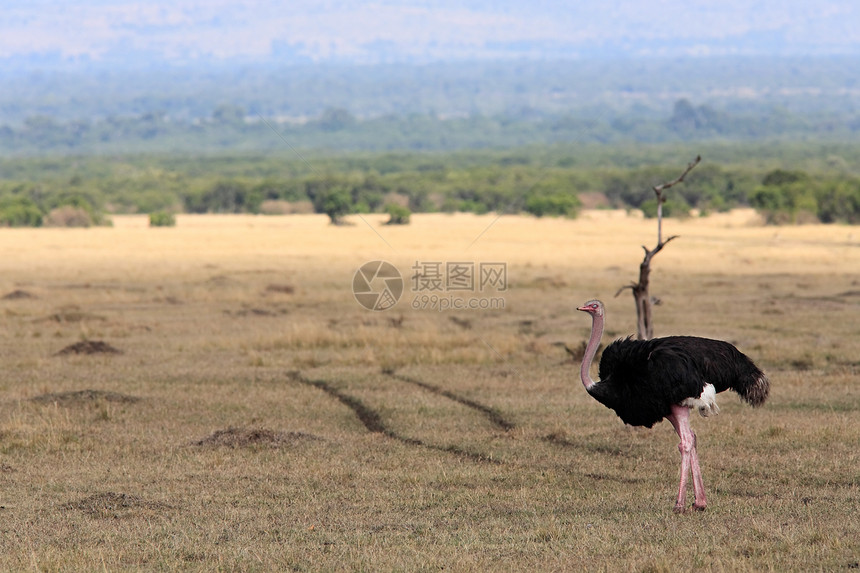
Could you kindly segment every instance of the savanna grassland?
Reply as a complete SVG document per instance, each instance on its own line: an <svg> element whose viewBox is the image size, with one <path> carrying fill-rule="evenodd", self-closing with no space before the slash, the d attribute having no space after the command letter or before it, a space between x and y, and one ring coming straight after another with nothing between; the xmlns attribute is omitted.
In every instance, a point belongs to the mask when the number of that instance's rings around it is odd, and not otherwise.
<svg viewBox="0 0 860 573"><path fill-rule="evenodd" d="M676 436L667 422L648 430L629 428L583 391L572 355L591 331L589 318L573 309L592 296L606 301L608 337L626 336L636 328L632 297L615 292L637 276L643 245L654 246L656 223L621 211L586 211L577 219L539 219L521 216L416 214L409 226L383 226L384 215L349 216L350 226L330 226L325 215L261 216L178 215L176 228L148 228L145 216L115 216L112 228L0 230L0 361L0 570L330 570L847 571L860 568L860 227L843 225L762 226L751 210L664 222L664 233L681 235L653 260L652 293L662 299L654 314L657 336L682 333L728 339L757 361L772 379L771 399L759 410L745 406L731 392L720 396L720 416L693 420L710 504L705 513L672 514L679 460ZM425 273L430 263L505 263L507 287L442 292L447 297L503 301L503 308L439 311L412 282L413 265ZM382 259L393 263L404 277L403 297L393 309L375 312L362 309L351 292L353 275L364 262Z"/></svg>

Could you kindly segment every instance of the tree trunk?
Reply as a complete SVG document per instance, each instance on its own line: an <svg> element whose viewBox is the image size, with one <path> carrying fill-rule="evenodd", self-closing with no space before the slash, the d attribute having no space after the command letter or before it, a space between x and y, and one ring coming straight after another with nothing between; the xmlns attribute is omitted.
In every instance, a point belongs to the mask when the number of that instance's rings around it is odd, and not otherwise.
<svg viewBox="0 0 860 573"><path fill-rule="evenodd" d="M645 254L639 270L639 281L623 287L615 294L616 298L625 288L630 288L633 294L637 313L637 340L649 340L653 338L652 299L649 292L650 276L650 261L667 244L678 236L671 236L663 242L662 235L662 204L666 201L662 191L683 181L686 176L701 160L701 156L697 156L695 160L689 164L683 173L673 181L653 187L658 202L657 211L658 239L656 247L651 250L643 246Z"/></svg>
<svg viewBox="0 0 860 573"><path fill-rule="evenodd" d="M650 340L653 336L652 306L653 305L649 290L650 280L650 264L652 257L660 251L670 241L677 237L673 236L668 238L665 242L660 242L654 250L649 250L643 246L645 253L644 259L640 265L639 274L639 281L621 289L616 295L626 288L631 288L636 306L637 316L637 339L642 340Z"/></svg>
<svg viewBox="0 0 860 573"><path fill-rule="evenodd" d="M640 275L639 282L633 290L633 294L637 311L637 338L640 340L650 340L653 336L652 309L648 285L650 269L648 263L643 261L640 265Z"/></svg>

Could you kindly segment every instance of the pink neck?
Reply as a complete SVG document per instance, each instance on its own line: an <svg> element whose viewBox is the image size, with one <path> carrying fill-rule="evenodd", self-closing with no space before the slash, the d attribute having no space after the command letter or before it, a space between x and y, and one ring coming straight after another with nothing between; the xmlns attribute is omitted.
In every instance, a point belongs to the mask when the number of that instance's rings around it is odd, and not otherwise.
<svg viewBox="0 0 860 573"><path fill-rule="evenodd" d="M581 379L584 386L587 390L596 383L590 376L590 368L597 351L604 329L604 320L602 316L592 315L593 320L591 337L588 342L583 358L581 369Z"/></svg>

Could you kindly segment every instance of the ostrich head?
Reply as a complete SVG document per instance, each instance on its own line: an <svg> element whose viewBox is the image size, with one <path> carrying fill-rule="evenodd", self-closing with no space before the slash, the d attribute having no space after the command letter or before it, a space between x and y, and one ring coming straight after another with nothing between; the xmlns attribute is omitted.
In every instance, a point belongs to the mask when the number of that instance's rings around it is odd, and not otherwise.
<svg viewBox="0 0 860 573"><path fill-rule="evenodd" d="M604 306L602 302L598 300L590 300L582 306L577 308L577 310L586 312L590 314L594 317L604 317Z"/></svg>

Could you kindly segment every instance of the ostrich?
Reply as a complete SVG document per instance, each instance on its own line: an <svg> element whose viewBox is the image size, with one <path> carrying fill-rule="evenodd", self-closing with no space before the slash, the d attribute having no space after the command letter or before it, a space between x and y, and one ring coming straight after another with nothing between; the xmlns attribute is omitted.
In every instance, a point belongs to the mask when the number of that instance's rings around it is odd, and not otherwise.
<svg viewBox="0 0 860 573"><path fill-rule="evenodd" d="M604 350L599 367L599 381L592 380L589 371L604 330L604 304L598 300L592 300L577 309L592 315L592 332L582 361L581 378L587 392L601 403L610 408L628 425L649 427L665 418L670 421L680 438L679 450L681 455L680 484L674 511L680 513L686 511L686 490L688 474L692 473L694 496L693 510L706 509L706 497L696 449L696 437L690 428L689 412L695 407L703 417L718 413L716 394L731 388L752 406L759 406L766 400L769 390L769 379L752 361L731 344L723 341L687 336L674 336L643 341L629 338L616 340Z"/></svg>

